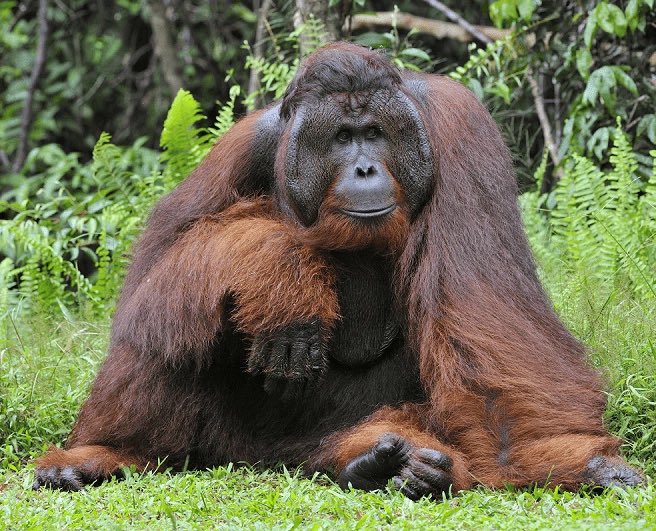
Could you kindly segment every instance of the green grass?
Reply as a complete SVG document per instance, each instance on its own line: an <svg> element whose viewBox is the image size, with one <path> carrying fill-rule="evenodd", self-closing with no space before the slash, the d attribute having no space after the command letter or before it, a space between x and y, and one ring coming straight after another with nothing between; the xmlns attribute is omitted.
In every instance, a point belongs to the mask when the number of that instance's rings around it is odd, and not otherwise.
<svg viewBox="0 0 656 531"><path fill-rule="evenodd" d="M17 323L7 316L0 324L0 529L195 528L361 528L532 529L656 529L656 489L653 483L638 489L608 491L598 495L567 493L538 488L528 491L493 491L480 488L438 503L426 499L414 504L396 492L367 493L342 491L323 475L308 481L295 472L258 472L245 468L219 468L211 471L171 475L133 474L123 481L114 481L76 493L31 490L34 469L27 462L52 443L60 444L68 432L106 348L108 322L79 321L68 315L37 317ZM574 278L559 278L556 272L549 272L550 289L556 307L575 334L591 346L591 361L606 372L609 393L608 426L627 441L622 450L628 459L654 477L654 455L656 451L656 306L652 300L637 302L619 289L606 290Z"/></svg>
<svg viewBox="0 0 656 531"><path fill-rule="evenodd" d="M599 496L563 493L540 489L524 492L495 492L484 489L468 492L441 503L425 499L415 504L396 492L366 493L353 491L345 493L322 477L312 481L283 473L257 473L244 469L219 468L209 472L197 473L133 476L124 481L112 481L102 486L75 493L30 490L30 472L12 477L0 500L0 517L9 527L27 529L73 529L126 528L139 529L235 528L288 529L381 528L416 529L440 527L454 529L647 529L656 527L656 493L653 486L628 491L614 490Z"/></svg>

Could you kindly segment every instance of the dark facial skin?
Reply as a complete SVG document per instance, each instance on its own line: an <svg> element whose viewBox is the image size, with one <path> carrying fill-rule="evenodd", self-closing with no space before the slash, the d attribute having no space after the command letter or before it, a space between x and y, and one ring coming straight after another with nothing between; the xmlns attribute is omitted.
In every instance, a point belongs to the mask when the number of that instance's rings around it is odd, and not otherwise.
<svg viewBox="0 0 656 531"><path fill-rule="evenodd" d="M424 126L415 107L401 91L378 90L373 92L347 95L337 94L300 106L290 126L290 136L285 165L285 186L289 202L303 224L310 227L316 220L319 210L331 187L340 212L355 220L362 221L382 220L399 206L396 189L401 188L411 213L418 211L429 195L432 184L432 160Z"/></svg>
<svg viewBox="0 0 656 531"><path fill-rule="evenodd" d="M362 120L351 120L342 125L334 140L334 152L344 163L342 174L338 178L334 190L335 195L339 198L342 212L351 217L361 219L374 219L391 213L397 207L395 194L394 179L386 169L384 162L385 156L389 151L388 144L380 125L376 121Z"/></svg>

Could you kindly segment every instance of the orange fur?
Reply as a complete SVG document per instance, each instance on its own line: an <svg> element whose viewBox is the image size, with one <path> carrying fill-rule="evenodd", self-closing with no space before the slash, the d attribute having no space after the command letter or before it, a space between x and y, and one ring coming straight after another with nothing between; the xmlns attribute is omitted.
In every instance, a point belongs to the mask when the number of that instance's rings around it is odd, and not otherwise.
<svg viewBox="0 0 656 531"><path fill-rule="evenodd" d="M36 466L45 469L53 467L57 468L72 467L77 469L90 477L101 480L105 479L118 472L121 468L134 465L138 470L143 471L149 468L155 468L155 464L148 463L129 452L125 452L98 445L91 445L87 446L81 446L68 450L63 450L52 446L47 454L35 460Z"/></svg>
<svg viewBox="0 0 656 531"><path fill-rule="evenodd" d="M415 222L416 234L421 234L430 252L417 259L418 244L412 235L399 264L399 283L408 302L410 336L419 355L421 377L430 399L429 425L468 457L473 476L484 485L500 486L507 482L519 485L548 481L574 488L587 462L595 455L611 455L617 451L617 440L606 433L601 419L605 403L598 374L587 364L584 347L567 332L553 311L538 282L515 204L515 187L508 154L493 121L471 93L458 84L444 78L424 76L431 91L424 112L440 173L433 198ZM498 174L496 181L488 180L487 173ZM478 161L487 161L488 167L477 167ZM453 141L453 131L458 130L458 142ZM522 451L529 444L535 453ZM476 151L476 162L469 155ZM436 127L448 123L448 128Z"/></svg>
<svg viewBox="0 0 656 531"><path fill-rule="evenodd" d="M395 72L379 53L338 42L306 59L278 108L254 112L238 122L217 144L196 171L157 205L136 249L115 316L110 352L67 442L67 450L52 449L36 462L38 467L86 467L103 477L127 463L143 467L163 456L179 469L192 453L200 468L231 461L307 463L311 469L340 470L390 431L406 438L412 445L440 450L453 458L453 485L457 491L479 483L487 486L549 484L575 490L585 479L585 466L597 455L619 464L618 440L607 433L602 421L605 400L599 376L587 363L585 348L562 325L540 285L521 221L510 155L492 118L469 90L444 77ZM360 85L369 78L413 102L431 148L417 155L428 195L413 207L407 188L422 184L408 179L405 190L397 183L396 209L389 217L362 225L341 214L333 183L319 201L318 218L304 227L284 183L291 131L297 109L343 92L349 83ZM229 319L241 335L236 355L248 355L249 341L259 334L279 331L288 325L319 318L325 340L339 322L337 281L347 253L353 270L362 260L366 273L346 278L363 286L386 284L391 273L388 315L371 318L391 327L394 356L368 359L363 366L345 367L331 361L328 371L335 381L320 380L309 398L286 404L265 394L262 375L245 374L243 359L235 366L221 365L229 347L217 347ZM368 100L360 95L376 88L366 86L346 99L363 107ZM385 393L390 381L399 382L399 394ZM403 138L392 138L389 145L408 150ZM367 284L369 270L380 274L378 284ZM385 160L385 168L391 174L397 160ZM323 85L332 74L337 88ZM407 381L396 377L407 367ZM359 393L365 381L371 394ZM359 63L372 72L354 71Z"/></svg>
<svg viewBox="0 0 656 531"><path fill-rule="evenodd" d="M312 248L331 250L354 250L366 248L370 248L381 255L396 258L402 250L410 230L410 225L403 192L399 185L395 182L397 208L384 222L370 225L363 225L354 221L339 211L340 202L333 192L334 185L330 187L321 205L317 222L307 229L300 232L299 237L304 244Z"/></svg>
<svg viewBox="0 0 656 531"><path fill-rule="evenodd" d="M280 219L273 210L269 199L239 202L220 214L202 217L168 249L132 293L124 292L114 323L113 341L117 344L127 342L133 347L144 352L155 350L171 361L194 353L200 365L210 362L204 358L227 316L221 310L229 297L234 297L236 310L232 316L240 329L251 337L263 332L278 330L295 321L320 318L326 337L338 318L337 300L332 285L334 275L323 259L299 243L298 229ZM195 319L185 318L191 312Z"/></svg>

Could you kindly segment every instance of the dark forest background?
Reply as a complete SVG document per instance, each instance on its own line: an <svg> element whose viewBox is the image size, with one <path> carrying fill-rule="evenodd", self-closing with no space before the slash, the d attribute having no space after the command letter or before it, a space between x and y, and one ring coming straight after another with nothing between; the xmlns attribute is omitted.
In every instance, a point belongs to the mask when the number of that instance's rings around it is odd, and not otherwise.
<svg viewBox="0 0 656 531"><path fill-rule="evenodd" d="M573 137L588 155L602 155L617 115L641 152L647 154L656 139L656 54L656 26L651 0L602 1L578 0L500 0L434 1L296 0L240 2L221 0L106 1L62 0L4 1L0 4L0 173L20 173L30 149L52 143L88 159L101 131L109 132L117 144L129 144L144 136L146 146L156 148L164 117L178 89L190 90L208 116L214 116L235 84L252 93L258 85L258 75L245 62L249 54L288 63L299 53L299 43L288 37L306 20L316 20L323 24L324 39L346 38L396 53L412 50L403 57L432 72L450 72L469 61L471 43L481 45L520 29L515 45L501 53L503 85L497 85L494 92L481 93L499 119L517 155L518 170L523 183L530 184L545 144L557 154L551 162L561 160ZM531 91L535 82L545 115L541 123L540 110ZM602 95L581 104L586 88ZM591 73L606 65L612 69L599 72L592 87L588 81ZM466 30L467 22L481 29L473 35ZM246 110L240 98L236 105L237 114ZM13 180L5 178L2 185L10 186ZM255 103L260 106L268 98L259 98Z"/></svg>

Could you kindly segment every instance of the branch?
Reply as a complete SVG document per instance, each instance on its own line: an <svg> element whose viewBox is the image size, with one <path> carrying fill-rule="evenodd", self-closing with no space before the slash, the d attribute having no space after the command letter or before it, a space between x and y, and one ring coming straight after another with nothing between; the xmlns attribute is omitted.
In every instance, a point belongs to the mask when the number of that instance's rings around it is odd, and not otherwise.
<svg viewBox="0 0 656 531"><path fill-rule="evenodd" d="M558 154L558 149L554 140L551 127L548 116L546 112L543 98L542 98L538 84L530 68L527 71L527 77L535 104L537 116L543 133L543 138L553 164L556 169L554 174L558 180L561 176L562 172L558 166L560 162Z"/></svg>
<svg viewBox="0 0 656 531"><path fill-rule="evenodd" d="M471 33L465 30L457 24L442 21L438 21L401 12L378 12L374 14L363 14L351 16L351 30L357 30L375 26L382 26L391 27L394 23L398 27L405 30L415 29L422 33L429 34L440 39L446 38L463 42L469 42L473 40ZM488 40L495 40L503 38L510 34L510 30L502 30L487 26L475 26L477 32L485 35ZM344 31L348 30L345 26Z"/></svg>
<svg viewBox="0 0 656 531"><path fill-rule="evenodd" d="M28 12L28 6L29 2L20 2L13 20L6 31L10 33L14 30L17 25L25 16Z"/></svg>
<svg viewBox="0 0 656 531"><path fill-rule="evenodd" d="M13 172L18 172L22 167L26 159L27 153L29 135L33 119L33 100L44 68L46 56L46 51L49 28L47 16L48 0L39 0L39 4L37 16L38 20L38 38L36 55L29 82L24 105L21 115L21 123L20 134L15 158L12 167Z"/></svg>
<svg viewBox="0 0 656 531"><path fill-rule="evenodd" d="M441 2L437 0L423 0L429 5L436 9L446 16L450 20L460 26L477 40L487 44L493 41L490 38L458 14L446 6Z"/></svg>

